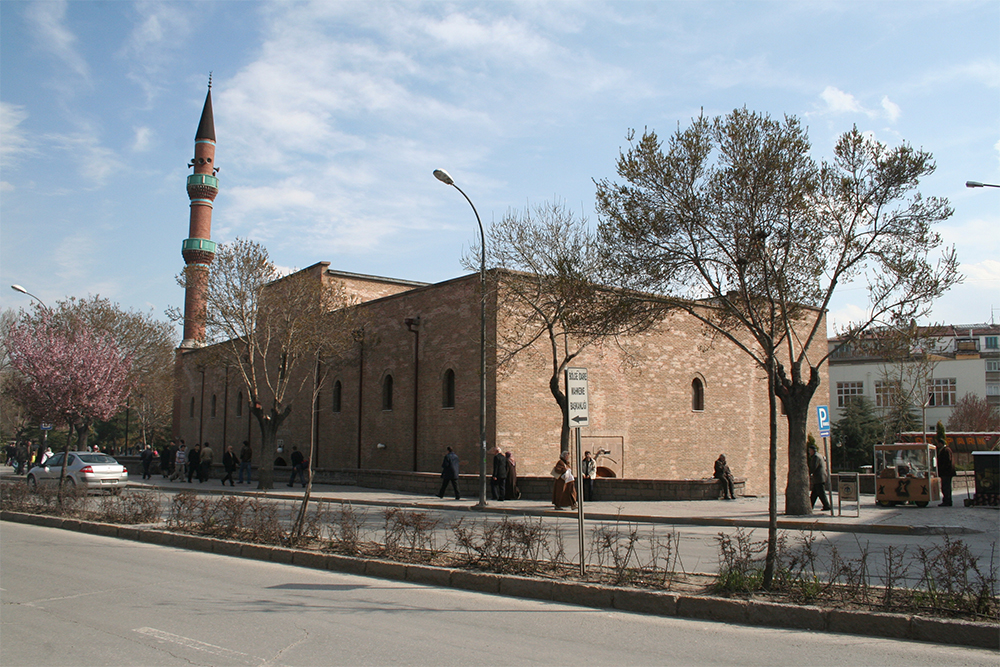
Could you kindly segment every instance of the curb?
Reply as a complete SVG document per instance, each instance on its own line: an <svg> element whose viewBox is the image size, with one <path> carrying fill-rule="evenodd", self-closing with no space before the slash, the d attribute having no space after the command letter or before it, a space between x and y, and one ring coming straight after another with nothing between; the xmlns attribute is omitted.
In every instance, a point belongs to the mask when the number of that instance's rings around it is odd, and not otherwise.
<svg viewBox="0 0 1000 667"><path fill-rule="evenodd" d="M682 595L665 591L609 587L595 584L496 574L289 549L171 532L149 527L126 526L5 511L0 511L0 520L69 530L172 547L311 568L515 597L646 614L749 625L830 632L863 636L919 641L1000 650L1000 632L995 624L895 614L853 611L706 596Z"/></svg>

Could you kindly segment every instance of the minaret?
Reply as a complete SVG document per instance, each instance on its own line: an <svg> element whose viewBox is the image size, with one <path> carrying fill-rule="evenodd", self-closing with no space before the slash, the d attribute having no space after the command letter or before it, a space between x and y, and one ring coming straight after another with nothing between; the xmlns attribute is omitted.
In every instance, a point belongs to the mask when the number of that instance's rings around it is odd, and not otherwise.
<svg viewBox="0 0 1000 667"><path fill-rule="evenodd" d="M187 165L194 168L194 173L187 177L187 191L190 201L190 213L189 236L182 244L182 255L185 261L186 285L183 338L180 348L197 348L205 343L206 292L210 265L214 258L216 243L210 240L213 204L218 192L217 168L214 164L216 141L211 94L211 76L209 87L195 139L194 159Z"/></svg>

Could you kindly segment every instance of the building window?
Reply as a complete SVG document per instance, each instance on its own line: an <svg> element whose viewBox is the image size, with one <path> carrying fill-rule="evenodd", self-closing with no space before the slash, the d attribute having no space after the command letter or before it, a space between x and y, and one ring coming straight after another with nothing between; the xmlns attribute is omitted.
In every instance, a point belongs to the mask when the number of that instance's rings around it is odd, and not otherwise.
<svg viewBox="0 0 1000 667"><path fill-rule="evenodd" d="M838 407L845 407L860 398L864 393L863 382L859 381L855 382L837 382L837 389Z"/></svg>
<svg viewBox="0 0 1000 667"><path fill-rule="evenodd" d="M1000 336L986 336L985 339L985 349L1000 349Z"/></svg>
<svg viewBox="0 0 1000 667"><path fill-rule="evenodd" d="M986 372L1000 372L1000 360L986 360Z"/></svg>
<svg viewBox="0 0 1000 667"><path fill-rule="evenodd" d="M955 378L945 379L937 378L932 380L929 393L929 405L937 407L956 405L956 398L957 383Z"/></svg>
<svg viewBox="0 0 1000 667"><path fill-rule="evenodd" d="M704 411L704 386L700 378L695 377L692 381L692 411Z"/></svg>
<svg viewBox="0 0 1000 667"><path fill-rule="evenodd" d="M382 409L386 411L391 411L393 408L393 379L391 375L386 375L383 381L382 388Z"/></svg>
<svg viewBox="0 0 1000 667"><path fill-rule="evenodd" d="M190 418L194 418L195 414L195 401L194 397L192 397L190 403L190 409L189 416Z"/></svg>
<svg viewBox="0 0 1000 667"><path fill-rule="evenodd" d="M990 383L986 383L986 396L1000 396L1000 384Z"/></svg>
<svg viewBox="0 0 1000 667"><path fill-rule="evenodd" d="M217 398L214 393L211 398L211 418L215 418L217 414Z"/></svg>
<svg viewBox="0 0 1000 667"><path fill-rule="evenodd" d="M455 408L455 372L451 369L447 369L444 374L442 385L442 408Z"/></svg>
<svg viewBox="0 0 1000 667"><path fill-rule="evenodd" d="M243 405L244 401L242 391L240 391L237 396L236 409L236 416L241 417L243 413Z"/></svg>
<svg viewBox="0 0 1000 667"><path fill-rule="evenodd" d="M342 392L342 383L338 380L333 384L332 395L332 410L335 414L341 412Z"/></svg>
<svg viewBox="0 0 1000 667"><path fill-rule="evenodd" d="M899 393L899 383L895 381L875 381L875 403L877 408L891 408L897 404Z"/></svg>

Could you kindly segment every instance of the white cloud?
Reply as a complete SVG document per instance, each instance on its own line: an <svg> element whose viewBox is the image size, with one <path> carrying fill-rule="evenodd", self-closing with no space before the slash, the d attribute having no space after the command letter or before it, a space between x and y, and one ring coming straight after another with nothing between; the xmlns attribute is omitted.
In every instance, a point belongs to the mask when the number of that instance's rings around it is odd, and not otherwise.
<svg viewBox="0 0 1000 667"><path fill-rule="evenodd" d="M148 104L161 93L166 72L177 64L177 51L189 47L187 39L192 29L188 3L164 2L140 2L134 5L137 16L135 27L129 35L120 55L128 63L129 77L143 89Z"/></svg>
<svg viewBox="0 0 1000 667"><path fill-rule="evenodd" d="M136 128L134 132L134 136L132 148L133 152L143 152L149 149L153 135L152 129L144 126Z"/></svg>
<svg viewBox="0 0 1000 667"><path fill-rule="evenodd" d="M19 125L28 118L28 114L23 106L0 102L0 140L0 167L7 169L13 167L22 156L33 153L23 129Z"/></svg>
<svg viewBox="0 0 1000 667"><path fill-rule="evenodd" d="M67 2L62 1L37 1L28 6L24 16L41 45L67 66L78 77L89 79L89 69L84 59L76 50L76 36L64 25Z"/></svg>
<svg viewBox="0 0 1000 667"><path fill-rule="evenodd" d="M886 96L882 97L878 109L868 108L856 97L833 86L827 86L819 96L823 103L819 111L805 114L806 116L823 115L862 114L870 118L885 118L891 123L895 123L902 113L901 108Z"/></svg>
<svg viewBox="0 0 1000 667"><path fill-rule="evenodd" d="M884 96L882 99L881 104L883 110L886 116L891 123L895 123L901 114L901 110L899 106L889 100L888 96Z"/></svg>
<svg viewBox="0 0 1000 667"><path fill-rule="evenodd" d="M114 151L101 145L96 136L86 132L81 132L76 134L44 135L45 141L49 143L53 149L66 152L77 165L79 174L84 179L91 182L97 186L103 185L111 174L118 170L118 161Z"/></svg>

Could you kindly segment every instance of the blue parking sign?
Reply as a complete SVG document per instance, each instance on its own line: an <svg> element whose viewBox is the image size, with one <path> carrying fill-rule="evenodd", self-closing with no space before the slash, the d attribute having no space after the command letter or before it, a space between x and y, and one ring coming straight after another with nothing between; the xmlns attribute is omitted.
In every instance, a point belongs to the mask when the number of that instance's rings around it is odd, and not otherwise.
<svg viewBox="0 0 1000 667"><path fill-rule="evenodd" d="M817 411L819 430L820 437L830 437L830 422L829 407L825 405L817 406Z"/></svg>

